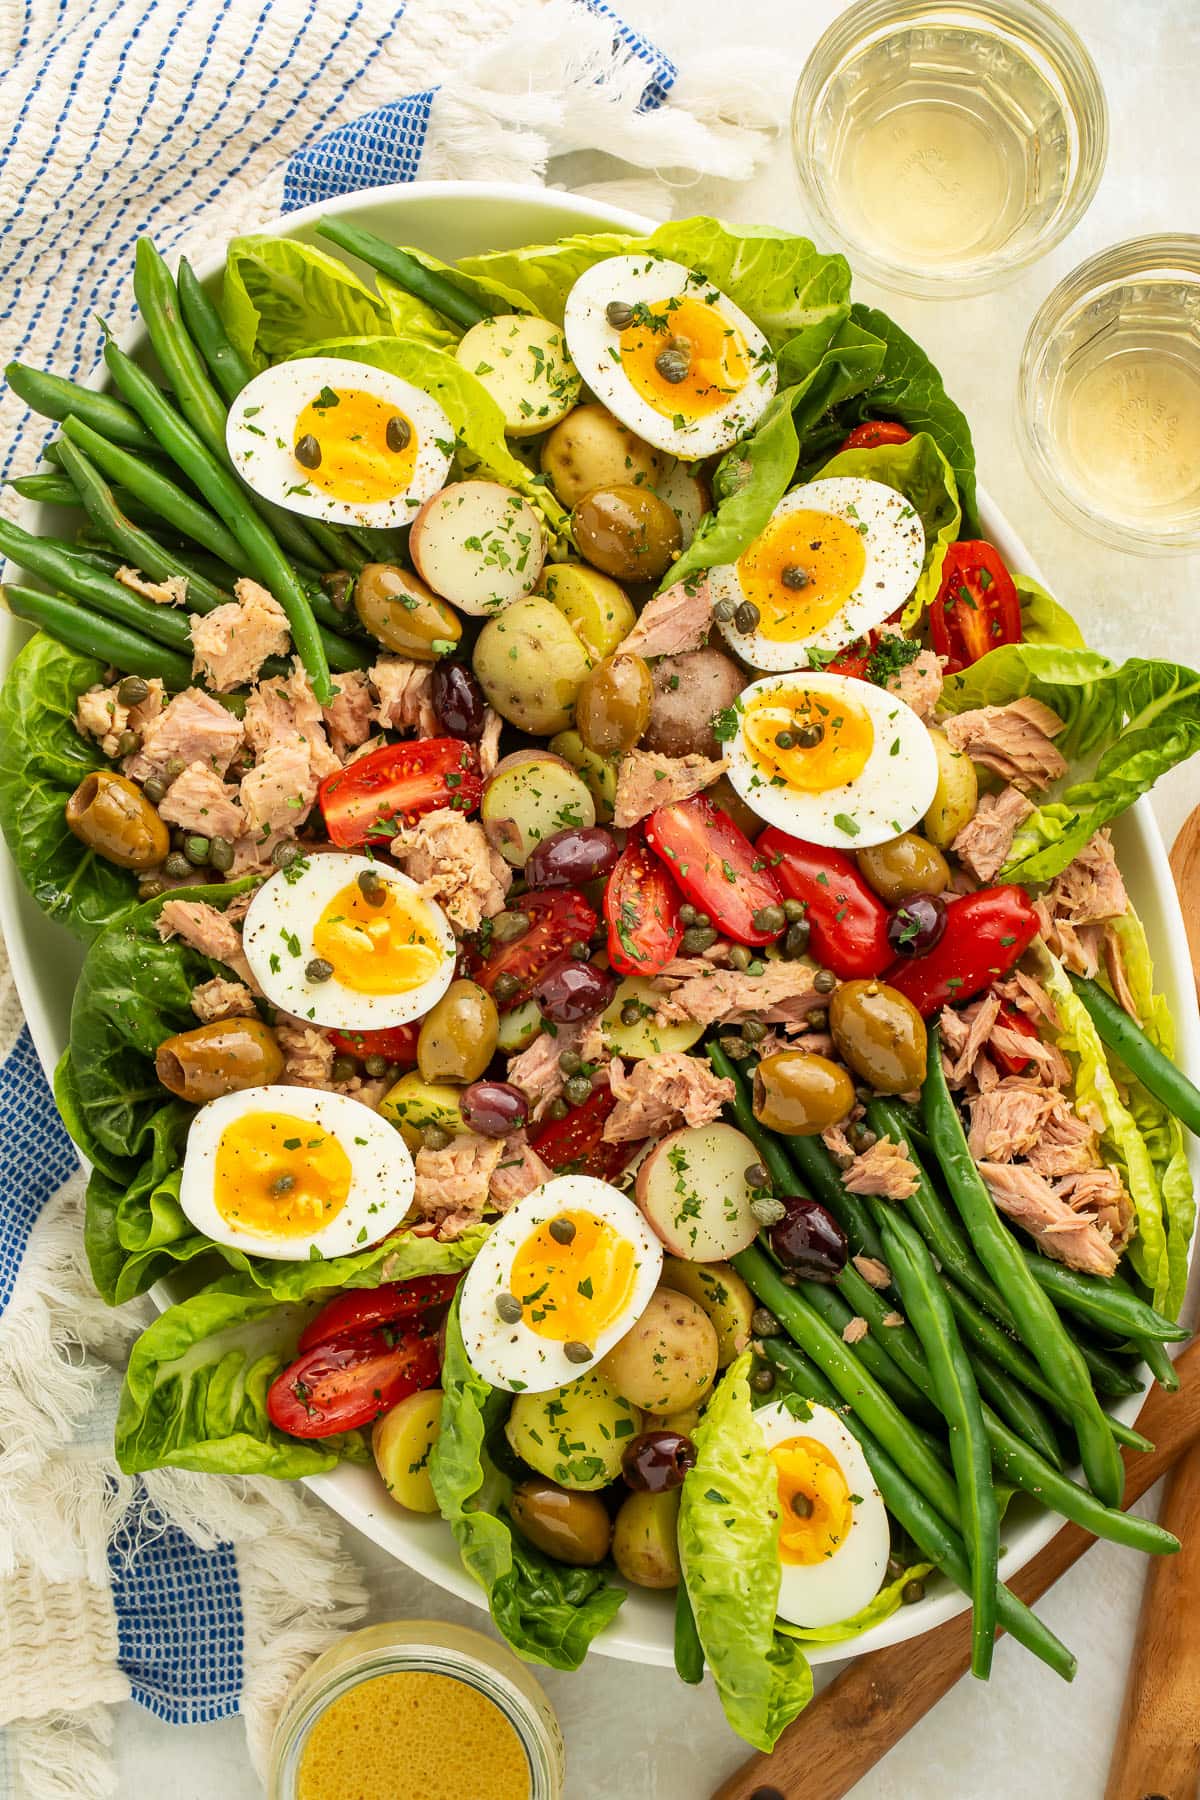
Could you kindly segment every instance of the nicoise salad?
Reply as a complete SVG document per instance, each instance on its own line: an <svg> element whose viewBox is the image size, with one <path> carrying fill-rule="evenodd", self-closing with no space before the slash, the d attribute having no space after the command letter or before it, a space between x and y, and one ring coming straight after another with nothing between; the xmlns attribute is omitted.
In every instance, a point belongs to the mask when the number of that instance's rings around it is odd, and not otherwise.
<svg viewBox="0 0 1200 1800"><path fill-rule="evenodd" d="M116 1431L120 1463L296 1477L374 1458L395 1507L444 1518L507 1640L532 1660L574 1668L635 1586L670 1595L680 1677L711 1675L733 1728L765 1749L812 1694L806 1645L852 1639L947 1583L971 1598L974 1673L986 1677L999 1626L1067 1679L1072 1652L997 1579L1003 1515L1038 1504L1135 1550L1172 1551L1170 1534L1121 1510L1123 1456L1149 1447L1112 1409L1152 1376L1169 1388L1194 1212L1184 1133L1200 1129L1200 1094L1172 1063L1173 1030L1110 829L1121 811L1200 741L1200 677L1182 666L1089 651L1070 615L983 535L969 429L925 354L885 315L850 301L847 266L798 237L698 220L440 262L330 218L319 232L377 274L368 284L328 249L265 236L231 244L219 293L140 243L133 286L163 385L108 337L102 391L12 363L9 383L52 427L41 470L11 483L58 535L0 520L0 549L26 573L3 597L33 628L3 687L0 823L34 901L87 945L56 1097L89 1167L86 1246L99 1292L115 1304L170 1276L173 1302L133 1345Z"/></svg>

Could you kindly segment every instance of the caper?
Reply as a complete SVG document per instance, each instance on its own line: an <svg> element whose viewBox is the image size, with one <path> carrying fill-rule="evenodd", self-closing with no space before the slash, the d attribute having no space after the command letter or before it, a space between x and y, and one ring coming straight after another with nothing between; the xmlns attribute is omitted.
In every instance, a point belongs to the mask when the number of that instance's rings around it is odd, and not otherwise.
<svg viewBox="0 0 1200 1800"><path fill-rule="evenodd" d="M586 962L590 960L591 950L589 943L582 941L575 941L570 945L568 954L574 960L580 962Z"/></svg>
<svg viewBox="0 0 1200 1800"><path fill-rule="evenodd" d="M212 867L221 873L228 872L232 867L234 856L234 847L230 840L222 836L215 836L210 840L209 861Z"/></svg>
<svg viewBox="0 0 1200 1800"><path fill-rule="evenodd" d="M767 1034L767 1026L759 1019L747 1019L741 1027L741 1035L752 1045L759 1044Z"/></svg>
<svg viewBox="0 0 1200 1800"><path fill-rule="evenodd" d="M271 855L271 860L276 869L285 869L291 867L302 854L299 845L292 841L283 841L274 846Z"/></svg>
<svg viewBox="0 0 1200 1800"><path fill-rule="evenodd" d="M756 910L752 917L752 922L756 930L777 935L784 929L786 918L781 905L770 904Z"/></svg>
<svg viewBox="0 0 1200 1800"><path fill-rule="evenodd" d="M322 457L320 444L313 434L306 433L297 440L294 449L295 460L304 468L315 470L321 465Z"/></svg>
<svg viewBox="0 0 1200 1800"><path fill-rule="evenodd" d="M315 983L322 983L330 979L334 973L333 964L324 958L316 957L308 962L305 969L305 974L307 981Z"/></svg>
<svg viewBox="0 0 1200 1800"><path fill-rule="evenodd" d="M751 976L756 978L762 976L765 971L765 963L760 959L756 957L750 960L746 966L746 973Z"/></svg>
<svg viewBox="0 0 1200 1800"><path fill-rule="evenodd" d="M680 350L667 347L656 356L654 364L655 370L664 380L673 385L679 384L687 379L690 369L690 355Z"/></svg>
<svg viewBox="0 0 1200 1800"><path fill-rule="evenodd" d="M901 1591L901 1600L903 1604L914 1604L922 1600L925 1595L924 1582L917 1577L905 1583Z"/></svg>
<svg viewBox="0 0 1200 1800"><path fill-rule="evenodd" d="M192 875L194 869L183 852L173 851L167 856L163 865L165 874L174 880L187 879Z"/></svg>
<svg viewBox="0 0 1200 1800"><path fill-rule="evenodd" d="M703 927L708 927L712 922L709 914L702 911L698 911L695 916L693 923L698 926Z"/></svg>
<svg viewBox="0 0 1200 1800"><path fill-rule="evenodd" d="M407 419L397 414L391 416L388 420L385 432L385 439L388 449L395 453L399 453L406 449L411 442L412 432L411 426Z"/></svg>
<svg viewBox="0 0 1200 1800"><path fill-rule="evenodd" d="M296 1178L294 1174L286 1172L274 1178L270 1185L271 1193L277 1196L281 1196L291 1191L296 1186Z"/></svg>
<svg viewBox="0 0 1200 1800"><path fill-rule="evenodd" d="M605 309L606 321L613 330L624 331L634 320L634 308L629 304L620 300L609 301Z"/></svg>
<svg viewBox="0 0 1200 1800"><path fill-rule="evenodd" d="M761 1338L780 1335L781 1328L774 1314L764 1307L759 1306L754 1309L751 1322L754 1333Z"/></svg>
<svg viewBox="0 0 1200 1800"><path fill-rule="evenodd" d="M143 784L142 791L145 798L153 805L157 806L165 796L166 788L164 783L159 777L150 777Z"/></svg>
<svg viewBox="0 0 1200 1800"><path fill-rule="evenodd" d="M677 915L679 922L686 927L695 924L697 919L697 910L690 902L685 902L678 907Z"/></svg>
<svg viewBox="0 0 1200 1800"><path fill-rule="evenodd" d="M331 1066L331 1077L335 1083L346 1083L353 1079L357 1073L357 1064L354 1058L344 1055L340 1055L335 1057Z"/></svg>
<svg viewBox="0 0 1200 1800"><path fill-rule="evenodd" d="M390 1065L386 1057L379 1054L370 1054L364 1060L364 1068L367 1075L373 1078L378 1078L387 1074Z"/></svg>
<svg viewBox="0 0 1200 1800"><path fill-rule="evenodd" d="M790 731L785 729L777 733L775 737L775 745L782 750L789 750L795 746L796 742L795 735Z"/></svg>
<svg viewBox="0 0 1200 1800"><path fill-rule="evenodd" d="M788 927L783 946L785 957L791 960L797 959L807 954L812 930L807 920L799 919Z"/></svg>
<svg viewBox="0 0 1200 1800"><path fill-rule="evenodd" d="M565 1217L561 1217L552 1220L548 1227L550 1235L555 1242L564 1245L572 1243L576 1235L576 1227L573 1221Z"/></svg>
<svg viewBox="0 0 1200 1800"><path fill-rule="evenodd" d="M744 1038L736 1035L728 1035L721 1038L721 1046L727 1056L736 1061L744 1060L750 1053L750 1046Z"/></svg>
<svg viewBox="0 0 1200 1800"><path fill-rule="evenodd" d="M348 571L340 569L329 572L321 577L321 586L327 593L334 608L340 613L347 611L351 602L354 579Z"/></svg>
<svg viewBox="0 0 1200 1800"><path fill-rule="evenodd" d="M150 690L148 682L140 676L127 675L118 683L116 698L120 704L131 709L141 704L148 698Z"/></svg>
<svg viewBox="0 0 1200 1800"><path fill-rule="evenodd" d="M699 955L706 951L717 941L718 933L711 927L692 926L685 930L681 942L681 948L685 955Z"/></svg>
<svg viewBox="0 0 1200 1800"><path fill-rule="evenodd" d="M735 608L734 619L735 628L740 632L749 633L756 629L760 621L760 612L757 606L749 601L743 601Z"/></svg>
<svg viewBox="0 0 1200 1800"><path fill-rule="evenodd" d="M546 1116L557 1121L565 1118L570 1110L565 1100L560 1095L550 1102L546 1109Z"/></svg>
<svg viewBox="0 0 1200 1800"><path fill-rule="evenodd" d="M496 943L505 943L513 941L525 934L531 928L532 920L530 913L516 910L497 913L491 921L491 940Z"/></svg>
<svg viewBox="0 0 1200 1800"><path fill-rule="evenodd" d="M431 1151L439 1151L445 1149L451 1141L451 1134L435 1123L428 1123L421 1128L421 1138L423 1147ZM368 1058L365 1065L367 1072L371 1072L371 1063L377 1059Z"/></svg>
<svg viewBox="0 0 1200 1800"><path fill-rule="evenodd" d="M837 986L837 978L831 969L821 968L816 971L813 980L813 987L816 992L827 995L832 993Z"/></svg>
<svg viewBox="0 0 1200 1800"><path fill-rule="evenodd" d="M788 897L783 903L784 914L788 923L796 923L805 917L806 907L804 902L793 897Z"/></svg>
<svg viewBox="0 0 1200 1800"><path fill-rule="evenodd" d="M721 623L728 623L733 620L736 609L736 603L727 597L723 597L714 602L712 608L712 615L715 620Z"/></svg>
<svg viewBox="0 0 1200 1800"><path fill-rule="evenodd" d="M642 1008L641 1003L634 999L624 1001L620 1010L620 1021L627 1026L636 1026L642 1018Z"/></svg>
<svg viewBox="0 0 1200 1800"><path fill-rule="evenodd" d="M761 1195L750 1201L750 1211L760 1226L768 1228L779 1222L786 1215L786 1209L781 1201L771 1195Z"/></svg>
<svg viewBox="0 0 1200 1800"><path fill-rule="evenodd" d="M792 1496L790 1504L792 1512L801 1519L807 1519L812 1517L814 1509L813 1501L808 1495L802 1492L797 1492Z"/></svg>
<svg viewBox="0 0 1200 1800"><path fill-rule="evenodd" d="M120 733L117 743L117 753L121 756L132 755L139 749L142 741L139 733L127 729Z"/></svg>
<svg viewBox="0 0 1200 1800"><path fill-rule="evenodd" d="M197 867L202 867L207 864L211 847L209 837L194 833L186 836L183 848L189 863Z"/></svg>
<svg viewBox="0 0 1200 1800"><path fill-rule="evenodd" d="M780 579L783 586L791 591L798 591L809 585L811 578L809 574L801 565L786 565L781 572Z"/></svg>
<svg viewBox="0 0 1200 1800"><path fill-rule="evenodd" d="M140 880L138 886L139 899L146 900L157 898L167 891L167 885L159 875L149 875Z"/></svg>
<svg viewBox="0 0 1200 1800"><path fill-rule="evenodd" d="M377 871L372 868L361 872L356 879L362 899L368 905L374 907L382 906L386 900L385 883Z"/></svg>
<svg viewBox="0 0 1200 1800"><path fill-rule="evenodd" d="M588 1363L594 1359L594 1350L581 1340L569 1340L563 1344L563 1354L567 1361L576 1365Z"/></svg>
<svg viewBox="0 0 1200 1800"><path fill-rule="evenodd" d="M502 970L494 979L491 991L496 1002L501 1005L514 998L521 988L521 979L510 972Z"/></svg>
<svg viewBox="0 0 1200 1800"><path fill-rule="evenodd" d="M812 721L796 729L795 740L798 746L805 749L815 748L823 741L825 734L825 726L819 721Z"/></svg>
<svg viewBox="0 0 1200 1800"><path fill-rule="evenodd" d="M521 1302L512 1292L502 1292L496 1296L495 1305L496 1312L502 1321L510 1324L518 1322L523 1316L523 1307Z"/></svg>
<svg viewBox="0 0 1200 1800"><path fill-rule="evenodd" d="M861 1153L871 1148L877 1141L877 1137L874 1131L861 1119L851 1124L847 1132L847 1137L855 1151Z"/></svg>
<svg viewBox="0 0 1200 1800"><path fill-rule="evenodd" d="M167 760L164 772L164 778L168 786L184 773L188 763L181 757L175 756Z"/></svg>
<svg viewBox="0 0 1200 1800"><path fill-rule="evenodd" d="M558 1067L564 1076L570 1076L578 1073L582 1065L583 1059L577 1051L565 1050L558 1057Z"/></svg>
<svg viewBox="0 0 1200 1800"><path fill-rule="evenodd" d="M731 967L743 973L748 967L752 959L750 951L744 944L733 944L730 949L728 959Z"/></svg>
<svg viewBox="0 0 1200 1800"><path fill-rule="evenodd" d="M769 1367L755 1368L750 1378L750 1384L755 1393L766 1394L772 1392L776 1384L776 1378L775 1371Z"/></svg>
<svg viewBox="0 0 1200 1800"><path fill-rule="evenodd" d="M765 1188L769 1185L770 1179L768 1171L761 1162L753 1162L743 1170L744 1179L749 1186L755 1188Z"/></svg>
<svg viewBox="0 0 1200 1800"><path fill-rule="evenodd" d="M589 1076L579 1073L569 1077L564 1084L564 1094L572 1106L578 1106L584 1104L590 1097L592 1091L591 1080Z"/></svg>

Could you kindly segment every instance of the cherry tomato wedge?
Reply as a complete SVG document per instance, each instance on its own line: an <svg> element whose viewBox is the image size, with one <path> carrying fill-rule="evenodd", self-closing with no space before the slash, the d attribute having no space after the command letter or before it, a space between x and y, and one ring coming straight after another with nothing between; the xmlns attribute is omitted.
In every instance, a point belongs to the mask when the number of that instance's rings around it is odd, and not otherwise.
<svg viewBox="0 0 1200 1800"><path fill-rule="evenodd" d="M840 446L838 454L847 450L876 448L881 446L901 444L910 440L913 434L900 422L892 420L867 420L855 427Z"/></svg>
<svg viewBox="0 0 1200 1800"><path fill-rule="evenodd" d="M317 794L330 841L342 848L353 848L368 842L387 842L399 824L410 823L424 813L445 807L467 812L479 804L483 790L474 748L457 738L443 737L386 745L323 778Z"/></svg>
<svg viewBox="0 0 1200 1800"><path fill-rule="evenodd" d="M966 540L953 543L946 552L940 588L930 608L930 633L934 651L948 659L948 673L958 672L1000 645L1020 642L1023 634L1019 598L1011 577L994 546L982 540Z"/></svg>
<svg viewBox="0 0 1200 1800"><path fill-rule="evenodd" d="M997 1016L996 1023L1024 1037L1035 1039L1040 1035L1031 1020L1016 1007L1007 1002L1002 1002ZM1000 1048L993 1040L988 1047L988 1053L1004 1075L1019 1076L1030 1070L1032 1066L1031 1059Z"/></svg>
<svg viewBox="0 0 1200 1800"><path fill-rule="evenodd" d="M491 993L500 974L516 977L519 987L497 1003L501 1010L511 1010L530 998L538 978L557 957L574 943L588 940L597 925L597 913L578 890L567 888L526 893L520 899L520 910L532 917L531 928L515 940L492 946L484 956L472 958L474 979Z"/></svg>
<svg viewBox="0 0 1200 1800"><path fill-rule="evenodd" d="M947 1005L958 1005L973 998L1009 971L1038 932L1038 919L1023 889L1012 884L986 889L948 902L945 933L931 951L922 957L898 960L885 975L886 982L904 995L925 1018Z"/></svg>
<svg viewBox="0 0 1200 1800"><path fill-rule="evenodd" d="M407 1331L400 1336L385 1325L359 1334L321 1342L306 1350L277 1376L267 1393L267 1415L278 1428L300 1438L321 1438L367 1425L409 1395L435 1385L440 1374L436 1332Z"/></svg>
<svg viewBox="0 0 1200 1800"><path fill-rule="evenodd" d="M687 900L704 912L723 935L750 946L764 945L779 936L779 932L754 923L755 917L763 908L780 906L785 896L776 875L739 827L703 793L662 807L649 817L644 828L646 842L667 865Z"/></svg>
<svg viewBox="0 0 1200 1800"><path fill-rule="evenodd" d="M417 1043L419 1035L419 1021L394 1027L344 1031L330 1030L328 1035L337 1054L363 1059L377 1055L385 1057L388 1061L400 1064L414 1064L417 1059Z"/></svg>
<svg viewBox="0 0 1200 1800"><path fill-rule="evenodd" d="M639 840L630 840L608 879L604 894L603 909L608 931L607 951L611 967L620 974L652 976L660 972L676 955L685 929L677 914L683 899L675 882L660 860Z"/></svg>
<svg viewBox="0 0 1200 1800"><path fill-rule="evenodd" d="M812 955L841 979L861 979L879 975L895 958L887 936L890 911L864 880L853 858L841 851L795 838L772 826L762 832L756 842L757 854L769 864L787 897L803 901L810 930L809 948Z"/></svg>
<svg viewBox="0 0 1200 1800"><path fill-rule="evenodd" d="M559 1173L581 1173L608 1180L620 1172L637 1148L636 1144L606 1142L603 1138L604 1125L617 1100L606 1085L595 1089L589 1099L557 1120L547 1120L530 1132L530 1145L549 1166Z"/></svg>
<svg viewBox="0 0 1200 1800"><path fill-rule="evenodd" d="M404 1282L383 1284L375 1289L350 1290L335 1296L306 1326L298 1341L298 1349L302 1352L337 1337L361 1334L374 1328L414 1321L449 1303L462 1277L459 1273L415 1278Z"/></svg>

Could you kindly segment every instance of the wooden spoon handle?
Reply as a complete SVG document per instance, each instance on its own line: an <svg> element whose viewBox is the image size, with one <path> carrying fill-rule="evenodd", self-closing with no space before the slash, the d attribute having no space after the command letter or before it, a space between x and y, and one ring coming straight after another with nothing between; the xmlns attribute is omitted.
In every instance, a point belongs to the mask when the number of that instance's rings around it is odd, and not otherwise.
<svg viewBox="0 0 1200 1800"><path fill-rule="evenodd" d="M858 1657L831 1682L781 1737L772 1755L755 1755L714 1793L712 1800L840 1800L967 1672L970 1660L970 1614L968 1610L920 1638ZM1140 1497L1200 1435L1200 1342L1195 1342L1177 1360L1182 1389L1173 1396L1154 1388L1141 1411L1137 1427L1156 1444L1152 1453L1124 1452L1127 1504ZM1009 1584L1025 1603L1033 1604L1096 1540L1076 1525L1066 1525Z"/></svg>

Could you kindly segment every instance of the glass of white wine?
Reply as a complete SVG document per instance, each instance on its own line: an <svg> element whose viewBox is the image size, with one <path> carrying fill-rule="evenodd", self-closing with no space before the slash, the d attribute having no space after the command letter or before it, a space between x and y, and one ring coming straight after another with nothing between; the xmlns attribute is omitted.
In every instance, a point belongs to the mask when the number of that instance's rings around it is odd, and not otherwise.
<svg viewBox="0 0 1200 1800"><path fill-rule="evenodd" d="M1029 329L1021 363L1018 410L1022 446L1035 479L1062 516L1117 547L1152 553L1200 549L1200 236L1155 236L1129 241L1104 251L1075 270L1046 299Z"/></svg>
<svg viewBox="0 0 1200 1800"><path fill-rule="evenodd" d="M1082 216L1095 192L1107 153L1107 108L1094 64L1074 31L1037 0L928 0L855 0L818 41L799 79L792 109L792 142L802 188L826 229L844 243L857 269L902 292L932 296L978 292L997 286L1054 246Z"/></svg>

